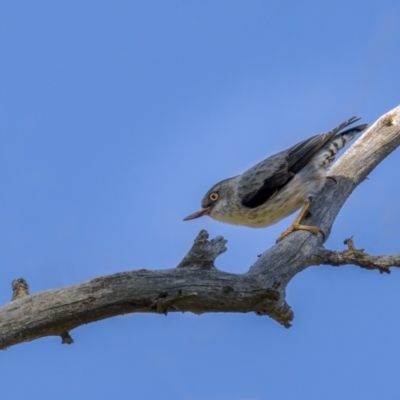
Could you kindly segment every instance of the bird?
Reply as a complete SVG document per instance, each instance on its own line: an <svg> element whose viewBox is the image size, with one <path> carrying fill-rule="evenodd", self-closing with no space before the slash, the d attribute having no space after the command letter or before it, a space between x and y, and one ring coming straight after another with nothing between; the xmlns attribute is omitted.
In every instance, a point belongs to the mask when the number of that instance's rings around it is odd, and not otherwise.
<svg viewBox="0 0 400 400"><path fill-rule="evenodd" d="M305 230L316 234L323 233L317 226L302 225L300 222L307 212L315 196L325 185L329 168L334 160L337 153L352 139L367 128L368 124L359 125L343 130L361 118L354 116L327 133L313 136L285 150L271 156L260 162L240 175L225 179L215 184L206 193L201 201L201 209L185 218L184 221L192 220L203 216L208 216L215 220L229 224L240 225L255 228L263 228L276 223L300 209L301 211L290 226L277 238L278 243L291 233L297 230Z"/></svg>

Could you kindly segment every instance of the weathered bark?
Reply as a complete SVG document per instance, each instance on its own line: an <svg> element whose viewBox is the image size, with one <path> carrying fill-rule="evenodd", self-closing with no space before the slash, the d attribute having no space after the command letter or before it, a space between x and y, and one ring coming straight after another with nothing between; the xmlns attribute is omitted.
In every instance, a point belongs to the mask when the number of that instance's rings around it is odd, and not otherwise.
<svg viewBox="0 0 400 400"><path fill-rule="evenodd" d="M294 315L285 300L285 291L288 283L294 276L309 266L323 264L334 265L355 264L365 268L388 272L390 266L400 266L400 256L370 256L355 248L351 240L347 242L349 249L342 252L329 251L323 247L323 241L329 237L334 220L343 205L352 192L383 159L400 145L400 105L380 118L349 148L333 167L330 173L336 179L330 180L312 204L306 224L318 226L325 234L325 238L301 230L293 233L261 255L245 274L232 274L220 271L214 265L215 259L226 250L226 242L221 236L209 241L207 232L201 230L192 248L176 268L161 271L139 270L104 276L72 286L29 295L28 284L21 278L13 282L14 295L12 301L0 309L0 348L4 348L23 342L50 335L60 335L63 343L71 344L73 340L68 332L80 325L118 315L136 312L152 312L159 313L191 311L198 314L206 312L254 312L260 315L267 315L288 328Z"/></svg>
<svg viewBox="0 0 400 400"><path fill-rule="evenodd" d="M390 273L390 267L397 266L395 267L400 267L400 254L394 255L372 256L364 252L364 249L356 249L351 237L343 242L348 245L348 249L341 252L331 251L323 248L322 247L317 255L320 259L320 264L336 266L347 265L351 264L359 266L362 268L372 270L379 270L380 273Z"/></svg>

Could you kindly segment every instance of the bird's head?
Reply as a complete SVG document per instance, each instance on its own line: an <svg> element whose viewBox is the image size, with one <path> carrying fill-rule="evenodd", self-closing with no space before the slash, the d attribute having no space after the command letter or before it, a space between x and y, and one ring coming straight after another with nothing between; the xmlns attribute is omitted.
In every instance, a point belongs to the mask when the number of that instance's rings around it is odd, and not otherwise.
<svg viewBox="0 0 400 400"><path fill-rule="evenodd" d="M234 197L235 190L235 186L234 181L235 178L231 178L221 181L216 184L210 189L207 192L204 196L201 202L201 209L198 211L184 218L184 221L195 219L205 215L208 215L215 219L219 219L218 216L226 212Z"/></svg>

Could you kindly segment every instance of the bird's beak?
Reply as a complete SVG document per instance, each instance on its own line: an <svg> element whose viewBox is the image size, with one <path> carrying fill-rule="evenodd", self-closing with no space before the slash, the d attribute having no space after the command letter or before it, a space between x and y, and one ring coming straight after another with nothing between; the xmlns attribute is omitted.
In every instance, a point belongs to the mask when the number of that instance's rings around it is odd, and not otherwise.
<svg viewBox="0 0 400 400"><path fill-rule="evenodd" d="M198 218L204 216L202 215L207 215L211 209L211 206L204 208L190 215L183 219L183 221L186 221Z"/></svg>

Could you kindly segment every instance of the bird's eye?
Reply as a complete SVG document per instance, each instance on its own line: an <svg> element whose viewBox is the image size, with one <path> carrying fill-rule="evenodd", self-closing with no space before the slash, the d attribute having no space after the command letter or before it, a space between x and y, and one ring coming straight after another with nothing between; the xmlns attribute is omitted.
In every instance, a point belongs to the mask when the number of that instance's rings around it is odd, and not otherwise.
<svg viewBox="0 0 400 400"><path fill-rule="evenodd" d="M218 193L214 192L212 193L211 193L209 197L211 199L209 200L215 201L217 200L219 196Z"/></svg>

